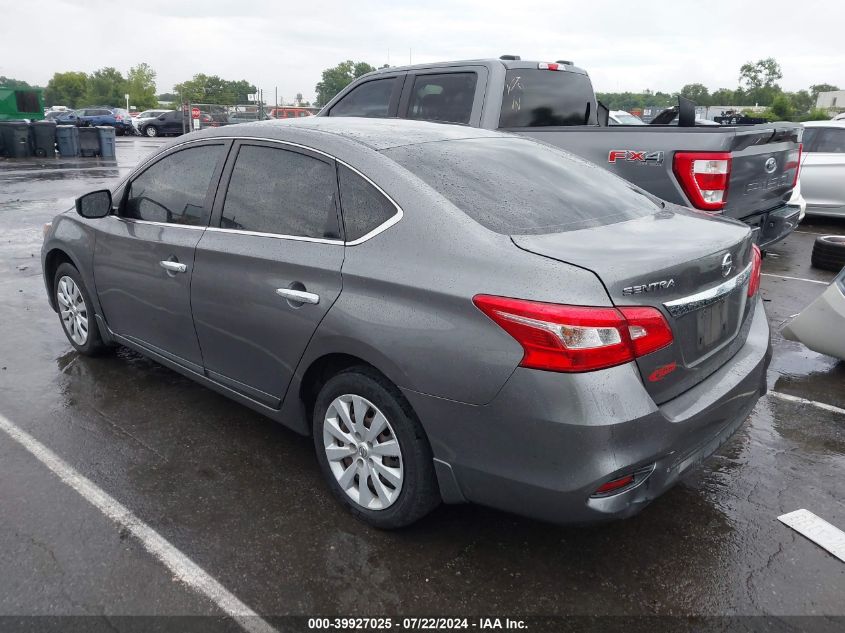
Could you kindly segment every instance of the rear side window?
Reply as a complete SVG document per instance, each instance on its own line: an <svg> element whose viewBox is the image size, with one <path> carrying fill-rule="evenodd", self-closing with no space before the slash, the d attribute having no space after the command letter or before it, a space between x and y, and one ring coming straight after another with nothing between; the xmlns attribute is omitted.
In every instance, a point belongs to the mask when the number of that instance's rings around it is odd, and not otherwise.
<svg viewBox="0 0 845 633"><path fill-rule="evenodd" d="M148 168L130 183L122 214L126 218L149 221L198 226L205 226L208 221L209 211L205 204L209 186L223 151L223 145L205 145L175 152L166 156Z"/></svg>
<svg viewBox="0 0 845 633"><path fill-rule="evenodd" d="M834 153L845 153L845 129L837 129L829 128L820 130L815 145L815 152Z"/></svg>
<svg viewBox="0 0 845 633"><path fill-rule="evenodd" d="M347 167L340 165L338 171L341 205L346 237L346 241L354 241L364 236L375 229L395 215L397 211L396 207L380 192L371 184L359 175Z"/></svg>
<svg viewBox="0 0 845 633"><path fill-rule="evenodd" d="M588 77L579 73L533 69L509 69L506 74L506 80L503 92L499 126L503 128L513 128L578 125L597 125L596 105L592 86Z"/></svg>
<svg viewBox="0 0 845 633"><path fill-rule="evenodd" d="M610 224L654 214L663 208L659 202L630 183L593 164L560 150L527 139L502 137L468 139L394 147L383 152L429 185L470 217L488 229L505 235L555 233Z"/></svg>
<svg viewBox="0 0 845 633"><path fill-rule="evenodd" d="M422 75L416 76L411 96L407 118L412 119L460 123L467 124L470 119L477 81L477 74L472 72L466 73L450 73L434 75Z"/></svg>
<svg viewBox="0 0 845 633"><path fill-rule="evenodd" d="M334 165L297 152L271 147L243 145L239 150L226 195L220 225L224 228L299 237L333 239L340 239L336 201L336 175Z"/></svg>
<svg viewBox="0 0 845 633"><path fill-rule="evenodd" d="M339 101L330 111L329 116L350 116L376 118L387 118L388 114L391 95L396 81L395 77L391 78L369 81L362 84L355 88Z"/></svg>

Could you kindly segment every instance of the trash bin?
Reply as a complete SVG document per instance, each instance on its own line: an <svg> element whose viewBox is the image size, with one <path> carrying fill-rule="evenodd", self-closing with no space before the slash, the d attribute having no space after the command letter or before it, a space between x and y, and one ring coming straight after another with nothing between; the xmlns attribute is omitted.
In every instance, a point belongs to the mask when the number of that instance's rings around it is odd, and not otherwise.
<svg viewBox="0 0 845 633"><path fill-rule="evenodd" d="M99 143L99 153L102 158L115 158L115 136L116 132L114 127L108 126L97 126L96 129L98 133Z"/></svg>
<svg viewBox="0 0 845 633"><path fill-rule="evenodd" d="M73 125L60 125L56 127L57 146L61 157L75 157L80 155L78 128Z"/></svg>
<svg viewBox="0 0 845 633"><path fill-rule="evenodd" d="M28 122L22 121L5 121L0 123L0 133L3 137L4 155L8 157L17 158L23 158L31 156L30 133L30 126Z"/></svg>
<svg viewBox="0 0 845 633"><path fill-rule="evenodd" d="M84 157L93 157L98 155L100 151L99 135L96 127L92 127L79 127L78 130L80 155Z"/></svg>
<svg viewBox="0 0 845 633"><path fill-rule="evenodd" d="M39 157L55 158L56 146L56 123L52 121L36 121L32 123L32 134L34 154Z"/></svg>

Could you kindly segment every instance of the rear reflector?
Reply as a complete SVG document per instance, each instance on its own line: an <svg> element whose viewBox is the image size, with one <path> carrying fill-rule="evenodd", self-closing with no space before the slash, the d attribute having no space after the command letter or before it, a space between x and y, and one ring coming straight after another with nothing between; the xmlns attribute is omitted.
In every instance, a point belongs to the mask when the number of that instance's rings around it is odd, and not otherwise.
<svg viewBox="0 0 845 633"><path fill-rule="evenodd" d="M722 152L676 152L673 161L673 170L681 186L693 206L699 209L707 211L721 211L725 206L727 201L728 187L732 164L731 154Z"/></svg>
<svg viewBox="0 0 845 633"><path fill-rule="evenodd" d="M634 474L630 474L617 479L612 480L602 485L594 492L594 496L602 496L607 494L629 486L635 482Z"/></svg>
<svg viewBox="0 0 845 633"><path fill-rule="evenodd" d="M524 355L520 363L522 367L561 372L585 372L623 364L667 346L673 342L672 332L662 313L652 307L628 307L616 308L571 306L484 295L477 295L472 299L476 306L524 347Z"/></svg>
<svg viewBox="0 0 845 633"><path fill-rule="evenodd" d="M761 272L762 256L760 248L756 244L752 244L752 267L747 294L749 298L755 296L759 288L761 277Z"/></svg>

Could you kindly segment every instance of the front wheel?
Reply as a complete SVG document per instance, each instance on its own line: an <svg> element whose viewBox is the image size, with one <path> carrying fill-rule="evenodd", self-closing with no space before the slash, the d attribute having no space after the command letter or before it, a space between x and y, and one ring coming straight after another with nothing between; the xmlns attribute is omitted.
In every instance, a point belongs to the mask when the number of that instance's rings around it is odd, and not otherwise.
<svg viewBox="0 0 845 633"><path fill-rule="evenodd" d="M82 354L90 356L97 356L107 349L100 335L89 295L85 288L78 270L69 263L63 263L58 268L54 277L54 290L58 312L63 329L71 345Z"/></svg>
<svg viewBox="0 0 845 633"><path fill-rule="evenodd" d="M355 367L341 372L329 380L320 391L314 407L313 434L318 461L325 478L337 499L356 516L374 527L389 529L406 526L420 519L440 503L431 449L421 425L398 389L381 375L367 367Z"/></svg>
<svg viewBox="0 0 845 633"><path fill-rule="evenodd" d="M158 131L156 127L151 125L145 128L144 132L145 136L150 137L154 137L158 136Z"/></svg>

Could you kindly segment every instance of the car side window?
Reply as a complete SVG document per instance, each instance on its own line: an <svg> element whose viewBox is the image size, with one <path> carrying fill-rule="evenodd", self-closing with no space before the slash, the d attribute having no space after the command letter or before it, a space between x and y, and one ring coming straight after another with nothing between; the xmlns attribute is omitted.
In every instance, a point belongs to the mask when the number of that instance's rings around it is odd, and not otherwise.
<svg viewBox="0 0 845 633"><path fill-rule="evenodd" d="M825 129L821 129L815 144L815 151L822 153L845 153L845 129L840 129L829 128Z"/></svg>
<svg viewBox="0 0 845 633"><path fill-rule="evenodd" d="M816 152L815 144L820 128L805 128L802 139L803 151L807 153Z"/></svg>
<svg viewBox="0 0 845 633"><path fill-rule="evenodd" d="M369 233L394 216L397 212L397 207L370 183L352 170L343 165L338 165L338 176L342 213L345 230L346 241L353 241L359 239Z"/></svg>
<svg viewBox="0 0 845 633"><path fill-rule="evenodd" d="M220 144L194 147L172 153L159 160L130 182L121 216L130 219L194 226L206 226L210 211L206 206L207 193L218 162L223 154L224 146Z"/></svg>
<svg viewBox="0 0 845 633"><path fill-rule="evenodd" d="M469 123L477 82L477 74L473 72L462 72L431 75L419 75L415 78L407 118L413 119L460 123Z"/></svg>
<svg viewBox="0 0 845 633"><path fill-rule="evenodd" d="M355 88L339 101L329 112L329 116L353 116L375 118L388 118L390 99L397 77L390 78L368 81Z"/></svg>
<svg viewBox="0 0 845 633"><path fill-rule="evenodd" d="M334 165L301 153L279 148L244 144L239 150L228 186L220 222L221 228L288 236L325 239L340 239L336 199L337 187Z"/></svg>

